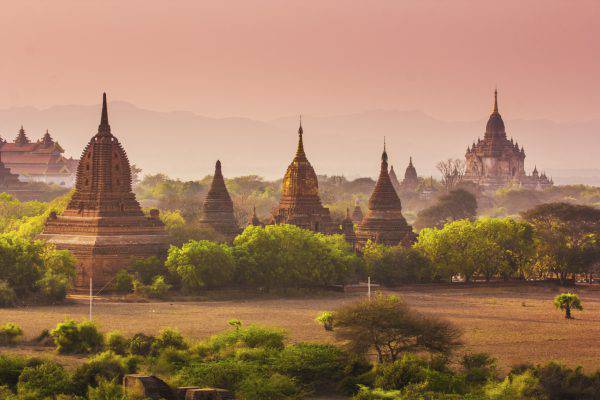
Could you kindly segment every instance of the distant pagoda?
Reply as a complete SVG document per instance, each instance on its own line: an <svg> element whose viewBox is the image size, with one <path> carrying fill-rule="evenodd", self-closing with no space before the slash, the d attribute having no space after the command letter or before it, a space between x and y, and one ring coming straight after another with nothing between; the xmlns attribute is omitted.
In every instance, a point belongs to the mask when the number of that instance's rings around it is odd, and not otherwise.
<svg viewBox="0 0 600 400"><path fill-rule="evenodd" d="M391 166L390 169L389 174L390 180L393 186L396 191L399 191L401 187L401 185L398 179L394 170L393 166Z"/></svg>
<svg viewBox="0 0 600 400"><path fill-rule="evenodd" d="M300 121L298 132L299 137L296 155L286 171L282 184L282 192L279 207L273 212L273 223L278 224L290 224L317 232L326 233L331 233L333 225L330 214L329 209L322 206L319 196L317 175L306 156L303 145L303 129Z"/></svg>
<svg viewBox="0 0 600 400"><path fill-rule="evenodd" d="M357 240L357 247L359 250L363 248L369 240L389 246L392 246L400 244L409 245L414 241L414 234L410 225L408 225L402 214L401 202L392 184L388 171L388 158L385 146L382 155L380 174L372 194L369 200L368 209L363 219L358 225L356 234Z"/></svg>
<svg viewBox="0 0 600 400"><path fill-rule="evenodd" d="M92 277L94 287L103 287L110 282L119 270L127 267L132 259L164 255L168 246L168 239L157 210L152 210L149 217L145 216L132 191L131 173L129 161L123 148L116 137L112 134L108 119L106 96L104 93L101 120L97 134L93 136L83 151L77 172L75 190L65 211L60 215L51 213L39 238L53 244L58 248L70 250L78 260L75 286L80 288L88 286Z"/></svg>
<svg viewBox="0 0 600 400"><path fill-rule="evenodd" d="M353 221L351 217L349 208L347 208L345 218L341 221L340 230L344 236L346 241L351 244L354 249L356 242L356 235Z"/></svg>
<svg viewBox="0 0 600 400"><path fill-rule="evenodd" d="M402 188L406 190L414 191L418 187L419 183L418 177L416 169L413 164L412 157L409 158L409 163L405 171L404 178L402 182Z"/></svg>
<svg viewBox="0 0 600 400"><path fill-rule="evenodd" d="M352 221L357 224L361 222L364 216L363 213L362 208L361 208L358 200L356 200L352 215Z"/></svg>
<svg viewBox="0 0 600 400"><path fill-rule="evenodd" d="M240 232L234 214L233 203L226 187L222 173L221 167L221 163L218 159L215 166L215 171L211 185L203 204L203 207L200 219L200 225L212 229L223 236L228 241L232 241Z"/></svg>
<svg viewBox="0 0 600 400"><path fill-rule="evenodd" d="M248 222L248 225L251 226L263 226L262 222L260 220L257 215L256 210L256 206L254 206L253 209L253 213Z"/></svg>

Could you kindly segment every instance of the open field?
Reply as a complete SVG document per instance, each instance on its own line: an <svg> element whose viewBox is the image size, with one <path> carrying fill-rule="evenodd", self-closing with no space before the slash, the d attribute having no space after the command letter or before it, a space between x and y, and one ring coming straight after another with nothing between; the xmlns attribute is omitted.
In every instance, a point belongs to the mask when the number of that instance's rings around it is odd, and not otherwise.
<svg viewBox="0 0 600 400"><path fill-rule="evenodd" d="M489 352L496 357L504 369L518 363L558 360L570 365L581 365L588 369L600 369L600 291L579 288L585 311L575 313L576 320L566 321L562 313L554 309L552 298L561 290L554 286L453 287L443 286L415 286L389 291L403 296L408 303L420 311L446 317L464 330L465 351ZM246 323L255 323L286 328L292 341L332 341L333 337L313 320L320 311L333 309L346 302L352 301L360 295L332 294L324 297L284 299L257 299L218 301L129 303L115 302L99 299L94 308L94 318L105 331L118 330L128 334L141 331L152 334L167 326L178 327L187 337L202 338L228 328L227 320L237 318ZM88 306L83 299L75 299L69 304L53 307L32 307L13 309L0 309L0 323L15 322L22 326L28 338L32 338L45 328L49 328L68 317L76 319L88 318ZM31 354L34 349L24 346L18 351Z"/></svg>

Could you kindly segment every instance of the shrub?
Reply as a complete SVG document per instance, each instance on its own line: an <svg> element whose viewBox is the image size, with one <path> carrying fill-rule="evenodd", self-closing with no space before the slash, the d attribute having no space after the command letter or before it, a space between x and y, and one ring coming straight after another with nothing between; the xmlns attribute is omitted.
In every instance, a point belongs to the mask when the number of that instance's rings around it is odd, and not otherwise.
<svg viewBox="0 0 600 400"><path fill-rule="evenodd" d="M2 354L0 354L0 386L7 386L11 388L15 388L18 382L19 377L22 371L27 365L27 360L22 357Z"/></svg>
<svg viewBox="0 0 600 400"><path fill-rule="evenodd" d="M0 345L5 346L15 344L19 337L23 335L22 329L17 325L9 322L2 326L0 326Z"/></svg>
<svg viewBox="0 0 600 400"><path fill-rule="evenodd" d="M43 277L36 282L36 286L45 302L52 304L63 301L66 297L69 284L68 277L47 271Z"/></svg>
<svg viewBox="0 0 600 400"><path fill-rule="evenodd" d="M133 290L133 278L129 272L124 269L120 269L117 273L115 277L114 285L114 290L119 293L131 293Z"/></svg>
<svg viewBox="0 0 600 400"><path fill-rule="evenodd" d="M35 366L24 368L21 374L17 385L17 391L20 396L26 397L43 399L46 397L51 397L56 395L69 393L69 377L67 373L61 365L54 362L47 361Z"/></svg>
<svg viewBox="0 0 600 400"><path fill-rule="evenodd" d="M256 326L257 325L251 325L247 327L237 327L233 330L223 333L214 336L205 344L210 352L217 353L225 350L229 348L243 346L253 348L265 348L269 349L280 350L284 348L285 332L279 329Z"/></svg>
<svg viewBox="0 0 600 400"><path fill-rule="evenodd" d="M465 373L465 378L467 382L479 385L482 384L496 376L496 360L486 353L478 353L474 354L468 354L463 356L461 363Z"/></svg>
<svg viewBox="0 0 600 400"><path fill-rule="evenodd" d="M92 353L100 351L103 345L103 337L93 322L87 321L78 323L73 320L69 320L58 324L50 333L60 353Z"/></svg>
<svg viewBox="0 0 600 400"><path fill-rule="evenodd" d="M275 373L270 376L251 376L242 381L237 392L242 399L265 400L271 400L298 399L303 398L303 393L296 383L295 380L289 377Z"/></svg>
<svg viewBox="0 0 600 400"><path fill-rule="evenodd" d="M532 375L531 371L527 371L518 375L510 375L500 382L490 382L485 388L485 394L487 399L492 400L519 400L542 399L548 398L544 395L539 386L539 380Z"/></svg>
<svg viewBox="0 0 600 400"><path fill-rule="evenodd" d="M151 285L153 282L156 276L165 276L168 272L164 265L162 260L155 256L153 256L143 259L137 259L133 260L128 269L132 272L138 281L145 285Z"/></svg>
<svg viewBox="0 0 600 400"><path fill-rule="evenodd" d="M129 352L133 355L147 356L152 352L155 339L153 336L146 335L143 333L137 333L129 340Z"/></svg>
<svg viewBox="0 0 600 400"><path fill-rule="evenodd" d="M274 369L283 374L293 377L302 385L315 391L332 391L340 381L344 378L346 373L347 359L346 354L340 349L333 345L325 344L300 343L287 347L279 354L274 363Z"/></svg>
<svg viewBox="0 0 600 400"><path fill-rule="evenodd" d="M115 380L108 381L104 380L99 380L97 387L89 387L87 399L90 400L127 400L128 398L124 390L122 385Z"/></svg>
<svg viewBox="0 0 600 400"><path fill-rule="evenodd" d="M403 397L400 391L387 391L380 389L372 389L364 386L360 386L359 391L353 398L353 400L403 400Z"/></svg>
<svg viewBox="0 0 600 400"><path fill-rule="evenodd" d="M116 331L111 331L106 336L106 349L118 355L125 355L129 348L129 342L120 332Z"/></svg>
<svg viewBox="0 0 600 400"><path fill-rule="evenodd" d="M171 375L182 368L187 365L190 359L189 354L185 351L179 350L172 348L166 348L160 352L159 356L157 357L153 366L153 372L164 375Z"/></svg>
<svg viewBox="0 0 600 400"><path fill-rule="evenodd" d="M333 315L332 313L328 311L324 311L315 319L317 323L318 322L321 323L327 331L332 331L333 329Z"/></svg>
<svg viewBox="0 0 600 400"><path fill-rule="evenodd" d="M0 307L11 307L15 305L16 301L16 296L15 292L6 281L0 279Z"/></svg>
<svg viewBox="0 0 600 400"><path fill-rule="evenodd" d="M171 348L179 350L187 349L188 346L180 332L178 330L171 328L164 328L160 333L157 340L159 344L160 348Z"/></svg>
<svg viewBox="0 0 600 400"><path fill-rule="evenodd" d="M110 381L115 380L121 381L125 373L132 372L127 370L127 365L125 359L110 352L104 352L90 359L84 364L77 368L73 375L72 382L73 391L80 395L84 395L88 387L96 387L101 381L106 380Z"/></svg>
<svg viewBox="0 0 600 400"><path fill-rule="evenodd" d="M387 390L396 390L401 389L410 384L419 383L426 381L428 364L425 360L415 355L409 354L404 354L401 358L393 362L378 365L375 374L374 386Z"/></svg>
<svg viewBox="0 0 600 400"><path fill-rule="evenodd" d="M180 385L185 386L202 386L216 387L235 391L241 384L246 379L251 376L258 376L261 372L261 368L256 364L230 359L205 362L193 362L183 367L177 375L177 380Z"/></svg>
<svg viewBox="0 0 600 400"><path fill-rule="evenodd" d="M153 281L151 285L145 285L139 281L134 281L134 292L139 295L146 297L153 298L164 298L172 286L165 282L165 278L162 276L156 276Z"/></svg>

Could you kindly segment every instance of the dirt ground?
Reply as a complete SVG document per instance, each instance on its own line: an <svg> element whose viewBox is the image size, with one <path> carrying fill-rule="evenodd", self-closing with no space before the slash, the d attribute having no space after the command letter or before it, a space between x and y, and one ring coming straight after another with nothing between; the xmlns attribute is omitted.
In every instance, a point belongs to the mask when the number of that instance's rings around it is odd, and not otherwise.
<svg viewBox="0 0 600 400"><path fill-rule="evenodd" d="M572 366L581 365L590 370L600 369L600 291L589 289L578 289L585 308L584 312L576 312L574 320L565 320L563 314L553 307L552 298L562 290L554 286L454 287L444 286L415 286L401 287L391 292L401 295L412 306L421 311L449 319L463 329L464 351L488 352L497 358L501 367L505 369L517 363L557 360ZM103 331L118 330L126 334L138 332L155 333L165 326L175 327L190 338L200 339L228 328L228 320L236 318L247 324L252 323L281 327L287 330L291 341L333 341L333 337L314 321L316 315L323 310L332 310L365 294L331 294L309 298L226 300L212 301L128 303L99 298L94 305L94 318ZM66 318L81 320L88 317L88 307L85 298L73 298L68 304L52 307L29 307L13 309L0 309L0 324L14 322L22 326L28 340ZM39 354L40 350L23 346L17 351L27 354Z"/></svg>

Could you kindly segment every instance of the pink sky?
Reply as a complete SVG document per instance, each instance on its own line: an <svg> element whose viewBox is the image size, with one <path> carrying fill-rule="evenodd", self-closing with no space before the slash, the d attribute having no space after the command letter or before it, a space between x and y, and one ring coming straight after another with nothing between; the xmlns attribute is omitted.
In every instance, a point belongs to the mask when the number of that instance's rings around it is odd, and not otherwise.
<svg viewBox="0 0 600 400"><path fill-rule="evenodd" d="M600 118L600 1L561 1L371 1L367 2L271 0L216 1L6 1L0 15L0 108L27 105L42 107L59 104L97 104L101 91L108 91L111 99L129 101L143 107L160 110L187 110L209 116L244 116L264 119L299 113L325 115L349 113L372 109L418 109L441 119L456 120L485 118L490 111L493 86L500 86L501 111L506 118L550 118L558 121Z"/></svg>

